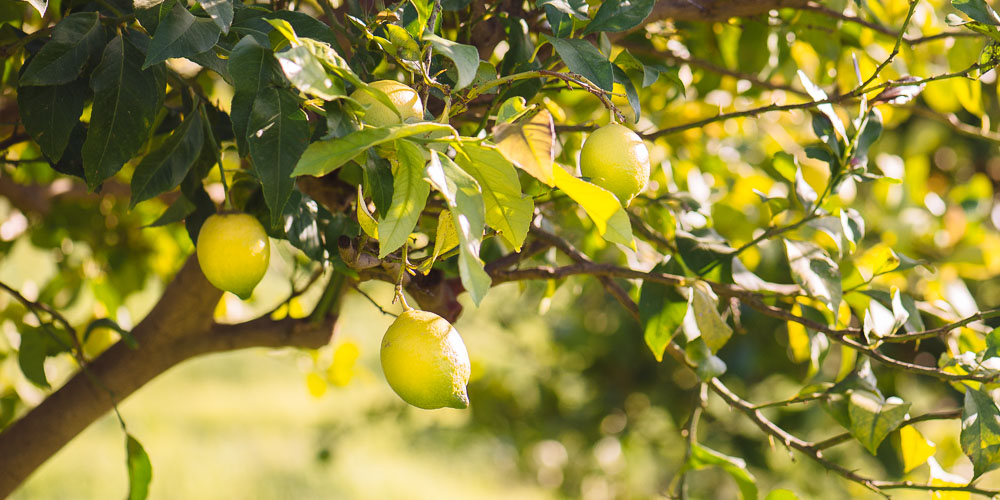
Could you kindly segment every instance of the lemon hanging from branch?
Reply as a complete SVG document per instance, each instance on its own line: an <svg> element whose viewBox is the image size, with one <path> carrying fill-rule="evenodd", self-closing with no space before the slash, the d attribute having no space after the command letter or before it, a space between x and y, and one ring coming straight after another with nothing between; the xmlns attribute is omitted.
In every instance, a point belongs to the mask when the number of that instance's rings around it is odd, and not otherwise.
<svg viewBox="0 0 1000 500"><path fill-rule="evenodd" d="M381 343L380 360L385 377L392 388L403 400L414 406L425 409L434 409L446 407L461 409L468 407L469 401L467 387L471 372L469 356L463 341L456 329L445 319L431 312L408 309L402 313L387 330Z"/></svg>
<svg viewBox="0 0 1000 500"><path fill-rule="evenodd" d="M222 213L209 216L200 229L196 249L199 264L205 277L217 288L234 293L242 299L247 300L268 269L270 252L268 237L261 223L251 215L239 213Z"/></svg>
<svg viewBox="0 0 1000 500"><path fill-rule="evenodd" d="M641 137L623 125L612 123L596 130L587 138L582 148L580 160L582 175L590 178L593 183L613 193L626 208L633 198L645 188L649 180L650 173L649 152Z"/></svg>

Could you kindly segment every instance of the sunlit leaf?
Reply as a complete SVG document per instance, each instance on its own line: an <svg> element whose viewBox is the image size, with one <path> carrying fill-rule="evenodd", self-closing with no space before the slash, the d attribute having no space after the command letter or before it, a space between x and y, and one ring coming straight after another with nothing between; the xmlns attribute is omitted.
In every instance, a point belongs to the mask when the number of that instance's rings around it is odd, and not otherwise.
<svg viewBox="0 0 1000 500"><path fill-rule="evenodd" d="M141 444L130 434L126 434L127 467L129 480L129 485L128 500L143 500L147 498L152 477L152 466L149 457Z"/></svg>
<svg viewBox="0 0 1000 500"><path fill-rule="evenodd" d="M616 197L610 192L601 187L578 178L570 174L560 167L555 167L554 172L556 186L584 208L588 215L593 221L602 237L611 242L634 248L635 244L633 238L630 220Z"/></svg>
<svg viewBox="0 0 1000 500"><path fill-rule="evenodd" d="M841 290L840 273L836 263L817 245L807 242L784 240L787 254L792 275L796 282L811 296L824 302L830 311L834 313L838 311L841 298Z"/></svg>
<svg viewBox="0 0 1000 500"><path fill-rule="evenodd" d="M719 467L730 475L736 482L743 500L755 500L759 497L755 478L747 469L746 463L743 459L726 455L694 442L691 447L691 455L685 467L691 469L698 470L708 467Z"/></svg>
<svg viewBox="0 0 1000 500"><path fill-rule="evenodd" d="M678 332L688 309L688 299L678 291L676 287L650 281L644 281L640 289L640 295L638 304L641 322L644 330L644 339L657 361L661 361L666 347ZM683 270L676 260L672 259L665 263L659 264L653 268L652 272L676 274L683 274Z"/></svg>
<svg viewBox="0 0 1000 500"><path fill-rule="evenodd" d="M891 432L895 430L904 419L911 405L910 403L889 403L876 394L866 391L853 391L848 401L848 409L851 425L849 429L854 437L872 454L876 454L880 444Z"/></svg>
<svg viewBox="0 0 1000 500"><path fill-rule="evenodd" d="M308 146L292 173L293 176L310 175L319 177L327 174L337 169L347 162L377 145L403 138L434 132L450 132L454 130L448 125L428 122L408 124L402 124L376 128L368 128L354 132L339 138L314 142Z"/></svg>
<svg viewBox="0 0 1000 500"><path fill-rule="evenodd" d="M908 473L921 465L927 463L927 459L933 456L936 450L936 446L928 440L912 425L908 425L901 428L899 432L900 452L903 462L904 473Z"/></svg>
<svg viewBox="0 0 1000 500"><path fill-rule="evenodd" d="M394 175L392 203L385 215L378 223L379 245L379 258L383 258L403 245L413 230L426 203L431 186L424 181L424 167L426 163L420 147L406 140L396 141L397 160Z"/></svg>
<svg viewBox="0 0 1000 500"><path fill-rule="evenodd" d="M456 157L456 162L477 181L482 190L485 207L485 219L487 224L497 230L502 238L519 251L527 235L533 213L534 205L530 197L525 197L521 192L520 182L513 165L500 153L495 149L479 145L468 145L461 148L461 152Z"/></svg>
<svg viewBox="0 0 1000 500"><path fill-rule="evenodd" d="M1000 463L1000 410L992 397L988 394L975 389L967 388L965 393L960 440L962 449L972 462L974 470L973 479L997 467Z"/></svg>
<svg viewBox="0 0 1000 500"><path fill-rule="evenodd" d="M552 116L547 110L543 110L528 120L511 124L498 121L498 125L494 128L494 136L497 147L501 154L514 164L540 181L550 186L555 186L553 169L555 132Z"/></svg>

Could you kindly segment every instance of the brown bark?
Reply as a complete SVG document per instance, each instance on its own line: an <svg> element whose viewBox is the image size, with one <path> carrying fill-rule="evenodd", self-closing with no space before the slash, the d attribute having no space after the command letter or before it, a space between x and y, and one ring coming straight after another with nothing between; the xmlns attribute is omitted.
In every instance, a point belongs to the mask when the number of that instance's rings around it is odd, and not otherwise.
<svg viewBox="0 0 1000 500"><path fill-rule="evenodd" d="M275 321L266 317L235 325L215 324L212 319L215 307L222 294L205 280L195 258L191 257L172 281L155 307L131 332L139 344L134 350L120 341L88 365L88 370L79 372L38 406L0 433L0 499L8 496L37 468L89 425L112 408L111 392L119 402L157 376L182 361L202 354L254 347L278 347L287 346L317 348L327 343L332 335L333 318L321 323L290 319Z"/></svg>

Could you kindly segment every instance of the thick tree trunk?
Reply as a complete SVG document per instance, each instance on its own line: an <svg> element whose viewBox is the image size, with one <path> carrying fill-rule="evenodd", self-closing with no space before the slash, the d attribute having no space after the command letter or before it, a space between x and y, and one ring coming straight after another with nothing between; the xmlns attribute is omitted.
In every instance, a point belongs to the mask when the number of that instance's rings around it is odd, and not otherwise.
<svg viewBox="0 0 1000 500"><path fill-rule="evenodd" d="M263 318L235 325L223 325L212 323L213 311L222 294L207 282L192 256L168 287L152 312L133 329L132 333L139 345L133 349L120 342L110 348L34 409L0 433L0 499L8 496L37 468L89 425L112 408L113 404L109 391L119 402L164 371L185 360L198 355L257 346L270 347L290 346L316 348L326 344L332 335L333 318L321 323L289 319L278 321Z"/></svg>

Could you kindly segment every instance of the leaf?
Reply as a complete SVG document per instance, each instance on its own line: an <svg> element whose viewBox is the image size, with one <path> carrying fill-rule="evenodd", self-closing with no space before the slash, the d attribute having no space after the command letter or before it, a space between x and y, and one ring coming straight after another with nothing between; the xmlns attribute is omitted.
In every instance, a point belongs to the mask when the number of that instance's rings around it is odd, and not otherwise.
<svg viewBox="0 0 1000 500"><path fill-rule="evenodd" d="M586 35L597 31L612 32L619 32L628 30L642 23L650 14L654 4L654 0L612 0L601 2L600 7L591 22L587 25L582 34Z"/></svg>
<svg viewBox="0 0 1000 500"><path fill-rule="evenodd" d="M240 155L247 155L249 150L247 142L249 121L255 98L267 85L279 83L282 79L279 66L270 49L260 45L252 36L246 36L233 48L229 56L228 69L233 81L235 92L232 102L230 117L233 125L233 130L239 150Z"/></svg>
<svg viewBox="0 0 1000 500"><path fill-rule="evenodd" d="M299 107L297 98L287 90L268 87L257 93L249 119L247 141L254 172L261 182L265 200L269 209L271 226L277 226L280 221L284 207L290 196L295 182L291 175L308 144L310 130L305 114Z"/></svg>
<svg viewBox="0 0 1000 500"><path fill-rule="evenodd" d="M908 75L894 81L892 86L885 89L870 100L873 106L880 103L885 103L895 105L902 105L907 103L919 95L925 89L926 83L916 83L910 84L910 82L917 82L921 80L916 77Z"/></svg>
<svg viewBox="0 0 1000 500"><path fill-rule="evenodd" d="M87 64L97 62L107 41L105 31L96 12L77 12L67 16L54 27L52 37L31 60L18 80L19 86L56 85L70 83L78 78Z"/></svg>
<svg viewBox="0 0 1000 500"><path fill-rule="evenodd" d="M190 13L179 0L168 0L160 5L160 19L153 37L146 52L146 56L143 69L171 58L192 56L208 51L219 41L221 31L214 20L197 17Z"/></svg>
<svg viewBox="0 0 1000 500"><path fill-rule="evenodd" d="M49 388L50 386L47 380L44 369L44 362L46 357L48 341L41 336L45 334L41 328L29 329L22 330L20 337L20 344L18 352L18 363L21 370L27 379L37 386L45 388Z"/></svg>
<svg viewBox="0 0 1000 500"><path fill-rule="evenodd" d="M736 482L742 498L746 500L757 500L758 494L755 477L747 470L746 463L743 459L726 455L697 443L691 443L691 455L685 467L694 470L698 470L710 467L719 467L730 475Z"/></svg>
<svg viewBox="0 0 1000 500"><path fill-rule="evenodd" d="M275 57L288 80L299 89L306 93L328 101L336 99L347 94L343 82L338 78L331 78L318 58L303 44L275 54Z"/></svg>
<svg viewBox="0 0 1000 500"><path fill-rule="evenodd" d="M811 297L821 300L832 313L836 314L839 308L842 293L840 272L836 264L825 252L822 248L812 243L784 240L792 277Z"/></svg>
<svg viewBox="0 0 1000 500"><path fill-rule="evenodd" d="M388 212L393 196L393 181L392 167L387 159L381 157L373 150L369 150L361 163L363 177L362 181L365 191L371 198L378 213L382 216Z"/></svg>
<svg viewBox="0 0 1000 500"><path fill-rule="evenodd" d="M197 209L196 205L189 200L186 196L182 194L153 222L148 225L148 227L157 227L162 226L183 220Z"/></svg>
<svg viewBox="0 0 1000 500"><path fill-rule="evenodd" d="M86 79L82 78L66 84L22 87L17 91L17 100L20 117L25 129L31 136L51 162L57 162L62 158L74 129L78 125L89 91Z"/></svg>
<svg viewBox="0 0 1000 500"><path fill-rule="evenodd" d="M434 244L433 254L421 264L419 268L425 275L429 273L435 261L443 254L458 246L460 242L457 233L452 214L449 210L442 210L439 215Z"/></svg>
<svg viewBox="0 0 1000 500"><path fill-rule="evenodd" d="M888 403L876 394L866 391L858 390L851 392L848 404L848 412L851 425L849 429L851 433L871 454L875 455L880 444L904 420L911 405L910 403Z"/></svg>
<svg viewBox="0 0 1000 500"><path fill-rule="evenodd" d="M806 212L811 212L818 198L818 195L809 183L804 178L801 167L797 167L795 175L795 192L797 200L802 204L803 208Z"/></svg>
<svg viewBox="0 0 1000 500"><path fill-rule="evenodd" d="M497 112L496 120L496 124L509 123L514 121L528 111L525 98L520 96L516 96L505 100L501 105Z"/></svg>
<svg viewBox="0 0 1000 500"><path fill-rule="evenodd" d="M707 382L726 373L727 367L726 363L720 358L714 355L701 338L697 338L687 342L685 346L685 353L687 357L692 363L696 365L695 371L700 380Z"/></svg>
<svg viewBox="0 0 1000 500"><path fill-rule="evenodd" d="M457 163L476 180L482 190L485 207L485 222L499 232L501 237L519 252L528 232L534 209L532 198L523 196L519 180L514 166L497 149L479 145L466 145L461 148L456 158Z"/></svg>
<svg viewBox="0 0 1000 500"><path fill-rule="evenodd" d="M602 89L608 91L612 91L614 79L611 62L592 45L584 39L567 39L551 37L543 34L546 40L553 45L555 50L571 72L581 75Z"/></svg>
<svg viewBox="0 0 1000 500"><path fill-rule="evenodd" d="M970 482L958 474L949 473L943 469L933 457L926 459L930 469L929 476L929 485L934 486L947 486L966 487ZM971 493L964 491L933 491L931 494L931 500L971 500Z"/></svg>
<svg viewBox="0 0 1000 500"><path fill-rule="evenodd" d="M212 20L218 27L223 34L228 34L231 25L233 21L234 11L233 0L197 0L202 7L210 16Z"/></svg>
<svg viewBox="0 0 1000 500"><path fill-rule="evenodd" d="M39 16L44 16L48 6L48 0L23 0L30 4L39 14Z"/></svg>
<svg viewBox="0 0 1000 500"><path fill-rule="evenodd" d="M826 103L817 106L817 110L829 119L831 124L840 136L846 140L848 136L843 123L840 118L836 113L831 103ZM797 73L802 84L809 95L816 101L824 101L829 98L827 94L810 80L802 70L798 70Z"/></svg>
<svg viewBox="0 0 1000 500"><path fill-rule="evenodd" d="M540 181L549 186L555 186L553 169L555 132L552 115L547 110L543 110L528 120L512 124L502 123L498 119L498 125L494 128L493 133L497 147L501 154L517 166Z"/></svg>
<svg viewBox="0 0 1000 500"><path fill-rule="evenodd" d="M328 257L323 245L321 224L331 219L332 215L314 200L297 189L294 189L284 210L282 228L285 237L291 245L300 250L313 261L324 262Z"/></svg>
<svg viewBox="0 0 1000 500"><path fill-rule="evenodd" d="M365 234L378 241L378 222L369 209L363 195L362 187L359 184L356 206L356 214L358 222Z"/></svg>
<svg viewBox="0 0 1000 500"><path fill-rule="evenodd" d="M101 62L92 74L90 85L95 93L89 129L82 150L83 163L88 186L92 190L119 171L124 163L132 158L146 141L154 119L163 101L165 74L163 66L158 66L143 70L139 65L143 54L129 41L119 34L105 48Z"/></svg>
<svg viewBox="0 0 1000 500"><path fill-rule="evenodd" d="M392 202L384 217L378 222L379 246L379 259L383 258L403 245L416 225L429 195L430 187L423 179L425 162L422 149L411 141L401 140L396 142L397 159L395 163Z"/></svg>
<svg viewBox="0 0 1000 500"><path fill-rule="evenodd" d="M644 339L657 361L661 362L666 348L678 331L688 310L688 299L678 292L676 287L650 281L642 281L638 303L640 318L644 331ZM664 263L659 264L650 272L658 273L683 274L683 270L674 258Z"/></svg>
<svg viewBox="0 0 1000 500"><path fill-rule="evenodd" d="M615 81L623 86L625 90L627 100L635 116L634 123L638 123L641 112L641 106L637 91L631 80L622 69L615 65L612 66Z"/></svg>
<svg viewBox="0 0 1000 500"><path fill-rule="evenodd" d="M974 479L1000 465L1000 412L995 401L989 394L966 387L960 441L963 452L971 459L974 469Z"/></svg>
<svg viewBox="0 0 1000 500"><path fill-rule="evenodd" d="M904 473L908 473L921 465L927 463L928 458L932 457L936 450L936 446L928 440L912 425L908 425L901 428L899 432L900 446L900 454L903 461L903 465Z"/></svg>
<svg viewBox="0 0 1000 500"><path fill-rule="evenodd" d="M127 467L129 479L129 487L128 500L143 500L147 498L152 477L152 466L149 457L141 444L130 434L126 434Z"/></svg>
<svg viewBox="0 0 1000 500"><path fill-rule="evenodd" d="M343 137L329 140L319 141L310 144L295 167L292 176L298 176L305 175L322 176L337 169L345 163L379 144L417 135L440 131L454 133L454 129L445 124L426 122L409 124L402 124L376 128L368 128L353 132Z"/></svg>
<svg viewBox="0 0 1000 500"><path fill-rule="evenodd" d="M735 250L729 247L725 242L717 238L701 237L678 229L675 233L675 240L679 255L687 268L699 276L705 276L713 270L718 270L718 280L725 282L732 282L732 254Z"/></svg>
<svg viewBox="0 0 1000 500"><path fill-rule="evenodd" d="M453 223L459 239L459 269L461 281L476 305L480 304L491 284L491 278L485 271L479 256L482 234L485 223L484 208L481 191L474 178L465 172L449 158L434 150L424 173L433 187L440 192L446 200L454 218Z"/></svg>
<svg viewBox="0 0 1000 500"><path fill-rule="evenodd" d="M137 165L131 181L131 191L130 210L138 203L173 189L179 185L200 155L205 135L201 115L196 107L188 115L181 124L163 143L157 150L149 154Z"/></svg>
<svg viewBox="0 0 1000 500"><path fill-rule="evenodd" d="M601 187L578 178L567 172L561 166L554 169L556 186L582 207L593 221L600 235L609 242L618 243L634 249L635 245L632 233L631 223L627 214L616 197L609 191Z"/></svg>
<svg viewBox="0 0 1000 500"><path fill-rule="evenodd" d="M689 340L700 337L713 354L723 347L732 336L732 330L722 317L718 310L719 300L706 282L698 281L690 290L689 305L687 315L684 319L684 330Z"/></svg>
<svg viewBox="0 0 1000 500"><path fill-rule="evenodd" d="M139 344L130 331L124 329L111 319L109 318L100 318L94 320L89 323L83 335L82 343L86 343L93 331L99 328L104 328L113 330L120 334L123 340L130 348L134 349L138 348Z"/></svg>
<svg viewBox="0 0 1000 500"><path fill-rule="evenodd" d="M952 6L964 13L974 20L989 25L1000 26L1000 16L983 0L952 0Z"/></svg>
<svg viewBox="0 0 1000 500"><path fill-rule="evenodd" d="M454 64L458 72L459 77L453 90L459 90L469 85L475 77L479 66L479 56L478 49L472 46L458 43L438 36L426 31L421 38L429 42L435 51L451 60Z"/></svg>
<svg viewBox="0 0 1000 500"><path fill-rule="evenodd" d="M535 7L549 6L559 12L580 20L585 20L589 19L588 14L589 5L585 1L575 0L535 0Z"/></svg>

